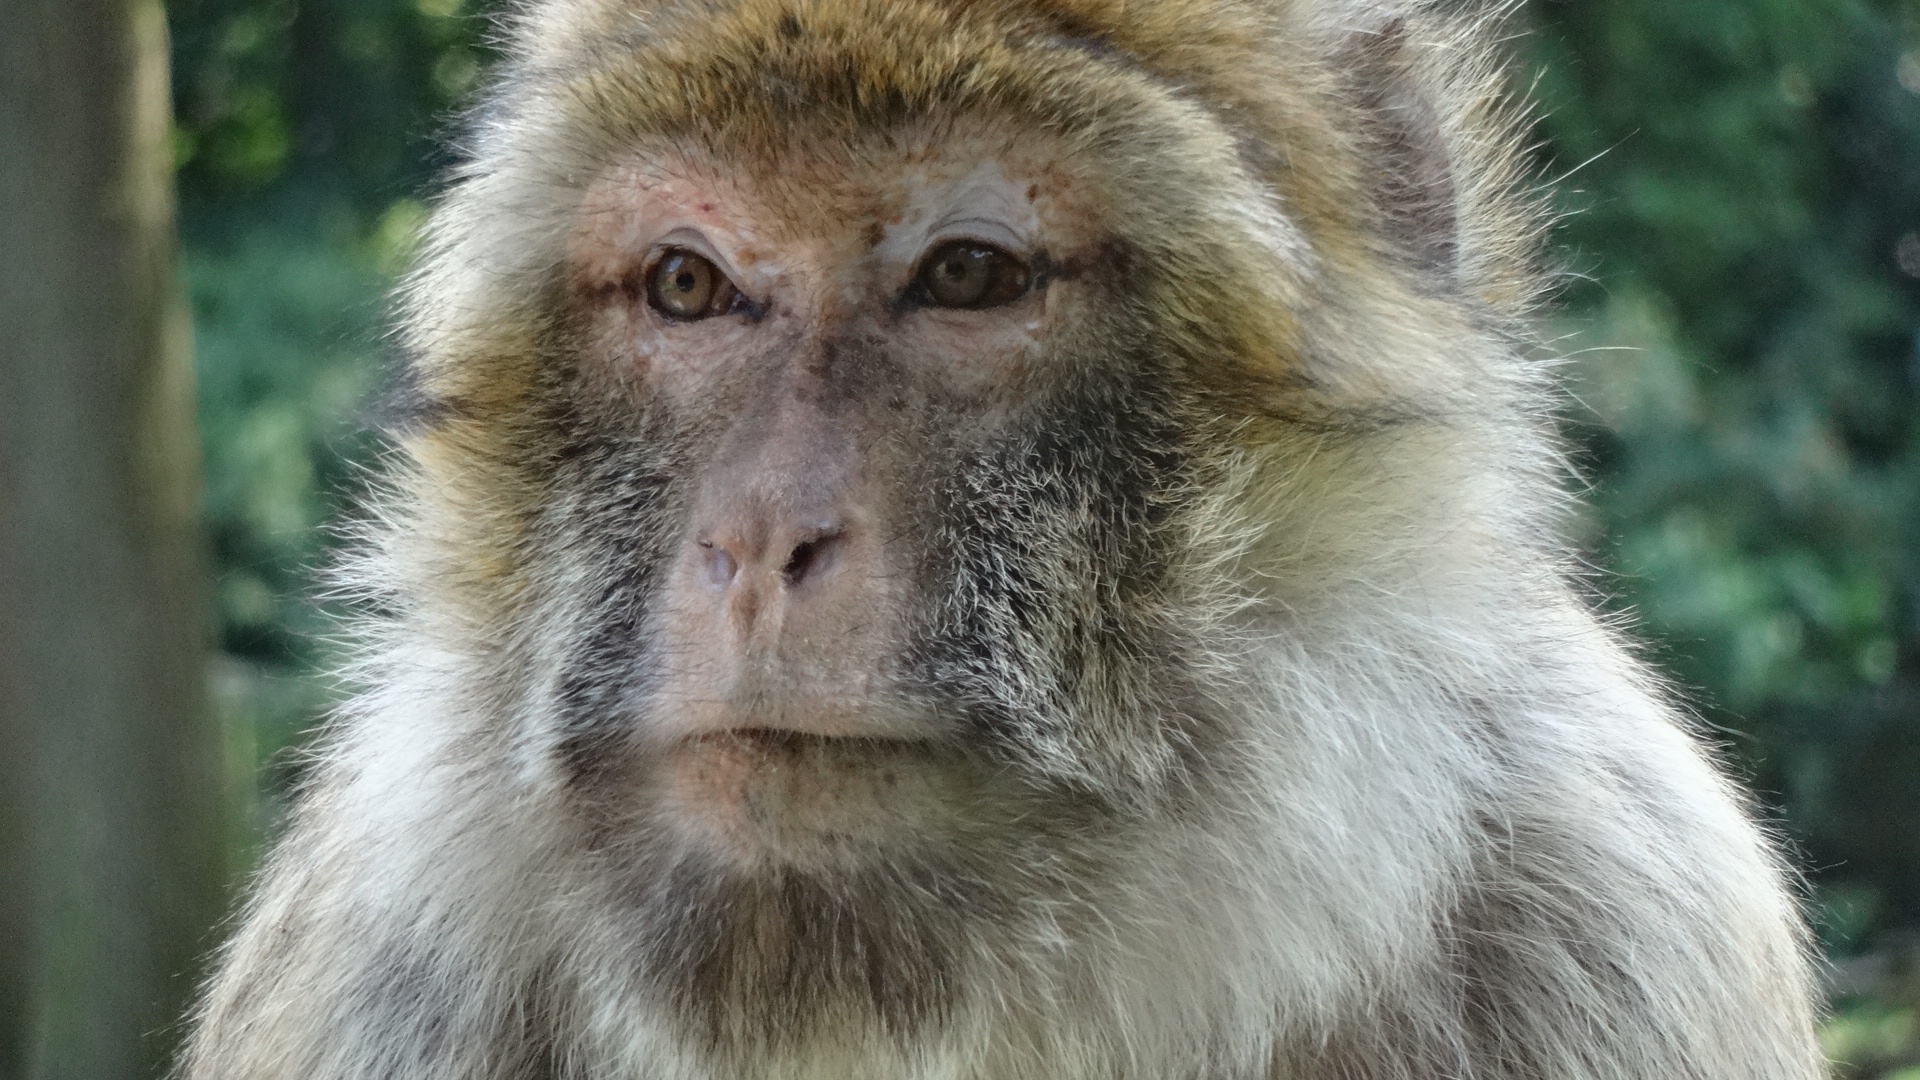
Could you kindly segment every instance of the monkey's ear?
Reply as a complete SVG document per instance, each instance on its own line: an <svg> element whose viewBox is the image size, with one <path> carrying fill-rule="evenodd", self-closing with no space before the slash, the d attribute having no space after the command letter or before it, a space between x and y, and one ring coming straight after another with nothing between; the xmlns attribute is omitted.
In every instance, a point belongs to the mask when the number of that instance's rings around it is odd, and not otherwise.
<svg viewBox="0 0 1920 1080"><path fill-rule="evenodd" d="M1495 41L1503 8L1482 3L1435 3L1418 0L1362 1L1341 30L1339 73L1359 115L1359 151L1383 237L1420 276L1439 288L1503 293L1531 276L1536 219L1525 184L1524 120L1507 88Z"/></svg>
<svg viewBox="0 0 1920 1080"><path fill-rule="evenodd" d="M1377 27L1355 31L1349 40L1350 73L1358 79L1354 97L1362 112L1362 149L1373 184L1375 199L1388 232L1420 269L1451 278L1457 261L1459 220L1453 166L1445 120L1429 88L1422 85L1405 18L1396 16Z"/></svg>

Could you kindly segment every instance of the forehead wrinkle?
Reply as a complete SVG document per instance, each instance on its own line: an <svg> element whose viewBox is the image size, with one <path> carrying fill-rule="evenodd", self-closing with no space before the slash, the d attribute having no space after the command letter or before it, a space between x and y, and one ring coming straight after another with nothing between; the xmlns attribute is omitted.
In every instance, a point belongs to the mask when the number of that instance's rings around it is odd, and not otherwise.
<svg viewBox="0 0 1920 1080"><path fill-rule="evenodd" d="M878 11L861 4L773 5L742 3L724 17L743 24L728 46L727 35L682 36L671 31L624 56L604 59L580 80L626 91L591 95L608 107L576 113L606 137L655 132L695 141L710 149L714 157L791 183L794 173L813 170L816 190L824 152L839 159L841 174L859 171L863 159L883 149L872 135L917 125L936 131L963 115L1051 133L1069 142L1086 139L1110 152L1114 139L1154 132L1169 138L1199 122L1226 135L1243 157L1249 144L1284 145L1265 129L1274 118L1246 115L1212 70L1179 71L1190 38L1212 36L1215 31L1157 23L1144 40L1112 34L1106 20L1086 12L1062 26L1016 5L989 11L904 2ZM795 51L775 41L773 15L802 9L807 27L807 48ZM788 212L819 204L817 198L794 200ZM745 49L758 33L774 44ZM939 23L939 33L929 38L928 17Z"/></svg>
<svg viewBox="0 0 1920 1080"><path fill-rule="evenodd" d="M1023 192L1044 172L1059 165L1060 154L1022 148L996 124L958 125L951 122L912 131L890 130L856 142L789 146L779 155L758 160L734 150L703 149L690 153L684 143L670 139L639 153L630 169L643 192L672 184L729 189L717 192L765 239L790 244L860 238L862 248L881 247L872 236L876 227L886 228L890 241L908 232L916 237L973 217L1004 224L1016 242L1029 242L1040 227L1039 215ZM976 130L958 133L956 127L974 126Z"/></svg>

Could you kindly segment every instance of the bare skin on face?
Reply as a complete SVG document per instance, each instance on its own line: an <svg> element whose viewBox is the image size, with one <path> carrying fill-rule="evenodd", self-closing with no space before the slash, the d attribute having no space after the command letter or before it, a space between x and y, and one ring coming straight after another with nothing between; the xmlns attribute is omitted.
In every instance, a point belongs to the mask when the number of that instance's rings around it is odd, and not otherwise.
<svg viewBox="0 0 1920 1080"><path fill-rule="evenodd" d="M697 491L660 606L659 673L645 716L664 815L677 827L744 858L815 840L915 835L915 821L958 799L947 720L900 687L896 665L917 567L890 539L922 528L929 442L957 429L985 435L1010 422L1055 373L1044 368L1055 339L1090 305L1096 282L1054 271L1098 247L1094 193L1033 149L1019 150L985 131L898 141L857 161L803 160L776 173L714 162L680 149L658 148L609 173L587 193L570 250L594 379L668 415L703 418Z"/></svg>

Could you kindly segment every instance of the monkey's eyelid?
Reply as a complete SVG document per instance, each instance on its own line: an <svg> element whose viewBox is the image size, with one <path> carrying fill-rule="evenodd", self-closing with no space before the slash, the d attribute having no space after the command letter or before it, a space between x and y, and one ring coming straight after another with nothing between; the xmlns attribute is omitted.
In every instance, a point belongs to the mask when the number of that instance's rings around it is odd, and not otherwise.
<svg viewBox="0 0 1920 1080"><path fill-rule="evenodd" d="M918 258L922 263L934 252L952 243L969 242L998 249L1017 258L1027 259L1034 245L1029 237L995 218L970 216L943 220L927 233Z"/></svg>
<svg viewBox="0 0 1920 1080"><path fill-rule="evenodd" d="M682 226L673 229L661 235L646 246L644 262L651 265L675 250L687 251L705 258L722 272L729 280L738 281L742 275L727 256L699 230Z"/></svg>

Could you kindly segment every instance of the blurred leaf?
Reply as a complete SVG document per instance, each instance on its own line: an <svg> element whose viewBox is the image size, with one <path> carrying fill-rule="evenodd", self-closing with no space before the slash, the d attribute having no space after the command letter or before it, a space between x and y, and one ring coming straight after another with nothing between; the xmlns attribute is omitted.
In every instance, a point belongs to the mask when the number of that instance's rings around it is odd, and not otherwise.
<svg viewBox="0 0 1920 1080"><path fill-rule="evenodd" d="M1900 240L1920 226L1920 97L1913 88L1915 5L1861 0L1619 0L1610 4L1538 3L1532 9L1549 161L1578 164L1561 235L1591 279L1568 289L1575 385L1590 422L1585 440L1610 549L1600 557L1621 572L1617 598L1662 645L1659 655L1724 732L1763 792L1774 793L1827 890L1882 897L1843 937L1855 948L1889 925L1920 922L1920 650L1920 288L1899 266Z"/></svg>

